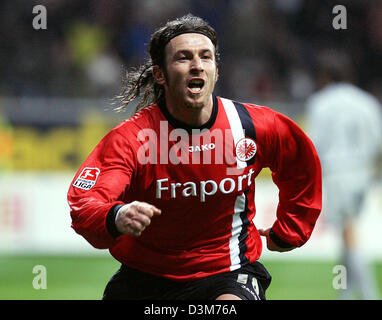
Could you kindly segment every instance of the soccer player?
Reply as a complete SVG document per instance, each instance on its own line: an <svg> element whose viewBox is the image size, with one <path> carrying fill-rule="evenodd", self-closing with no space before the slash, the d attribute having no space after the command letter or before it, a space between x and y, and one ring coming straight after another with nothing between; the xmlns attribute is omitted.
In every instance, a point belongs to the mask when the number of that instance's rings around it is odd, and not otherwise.
<svg viewBox="0 0 382 320"><path fill-rule="evenodd" d="M218 75L218 43L215 30L199 17L187 15L166 24L153 33L149 46L150 60L135 72L128 73L121 96L123 109L135 98L140 97L137 112L108 133L89 156L74 177L68 193L68 201L71 209L72 227L96 248L106 248L122 265L110 280L105 289L103 299L265 299L265 291L271 282L271 276L259 261L262 250L261 236L266 237L268 249L283 252L302 246L309 239L321 209L321 172L320 163L312 142L291 119L266 107L233 101L213 94ZM258 230L252 221L255 215L255 177L266 167L271 168L273 180L280 190L276 220L270 229Z"/></svg>
<svg viewBox="0 0 382 320"><path fill-rule="evenodd" d="M375 177L377 166L377 161L382 150L382 107L375 97L351 83L353 76L351 62L348 56L338 51L326 50L320 53L318 57L317 80L319 91L313 94L307 102L308 129L322 162L325 195L324 200L328 220L340 233L343 246L341 258L347 270L348 279L346 290L341 291L340 299L356 298L357 294L364 299L377 299L377 293L372 273L368 270L365 257L361 254L356 235L356 224L357 218L362 209L363 200Z"/></svg>

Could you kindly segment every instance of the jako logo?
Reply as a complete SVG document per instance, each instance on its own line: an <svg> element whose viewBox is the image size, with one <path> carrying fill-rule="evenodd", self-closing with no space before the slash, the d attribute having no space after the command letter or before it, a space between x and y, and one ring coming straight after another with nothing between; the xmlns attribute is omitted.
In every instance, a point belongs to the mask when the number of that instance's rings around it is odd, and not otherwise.
<svg viewBox="0 0 382 320"><path fill-rule="evenodd" d="M200 145L193 146L189 146L189 152L198 152L211 150L215 149L215 144L213 143L209 143L211 144L206 144L199 146Z"/></svg>

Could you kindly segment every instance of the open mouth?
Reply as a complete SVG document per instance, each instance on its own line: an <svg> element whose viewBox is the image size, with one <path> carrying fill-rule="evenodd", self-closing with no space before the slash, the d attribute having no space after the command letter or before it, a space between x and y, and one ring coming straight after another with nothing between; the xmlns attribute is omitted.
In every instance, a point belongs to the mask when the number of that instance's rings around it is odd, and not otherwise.
<svg viewBox="0 0 382 320"><path fill-rule="evenodd" d="M195 94L201 92L204 86L204 80L202 79L191 79L188 84L188 88L189 88L191 92Z"/></svg>

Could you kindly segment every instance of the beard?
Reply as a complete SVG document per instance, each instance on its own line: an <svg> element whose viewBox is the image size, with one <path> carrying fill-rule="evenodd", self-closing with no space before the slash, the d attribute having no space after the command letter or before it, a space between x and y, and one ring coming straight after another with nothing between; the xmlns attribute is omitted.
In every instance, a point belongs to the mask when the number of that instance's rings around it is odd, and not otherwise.
<svg viewBox="0 0 382 320"><path fill-rule="evenodd" d="M200 102L196 102L195 100L195 102L185 101L185 105L187 109L199 109L204 108L202 107L206 104L205 103L204 101Z"/></svg>

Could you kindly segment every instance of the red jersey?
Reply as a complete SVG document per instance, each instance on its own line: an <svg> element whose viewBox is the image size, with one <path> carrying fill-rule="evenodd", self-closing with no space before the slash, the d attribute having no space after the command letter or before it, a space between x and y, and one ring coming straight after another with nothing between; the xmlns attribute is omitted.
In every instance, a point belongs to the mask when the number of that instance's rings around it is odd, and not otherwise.
<svg viewBox="0 0 382 320"><path fill-rule="evenodd" d="M253 222L255 214L255 178L263 168L271 168L273 181L279 187L279 204L277 210L277 218L272 227L273 234L281 241L294 246L301 246L309 239L321 209L321 169L319 160L312 142L291 119L266 107L240 103L214 96L213 110L209 121L200 128L190 128L173 118L163 105L154 104L143 109L111 130L100 142L82 165L73 180L68 193L68 201L71 209L72 227L96 248L108 248L113 256L120 262L138 270L180 281L186 281L237 269L260 258L262 248L260 236ZM153 218L150 225L137 237L119 234L114 226L115 207L135 200L147 202L162 210L162 214Z"/></svg>

